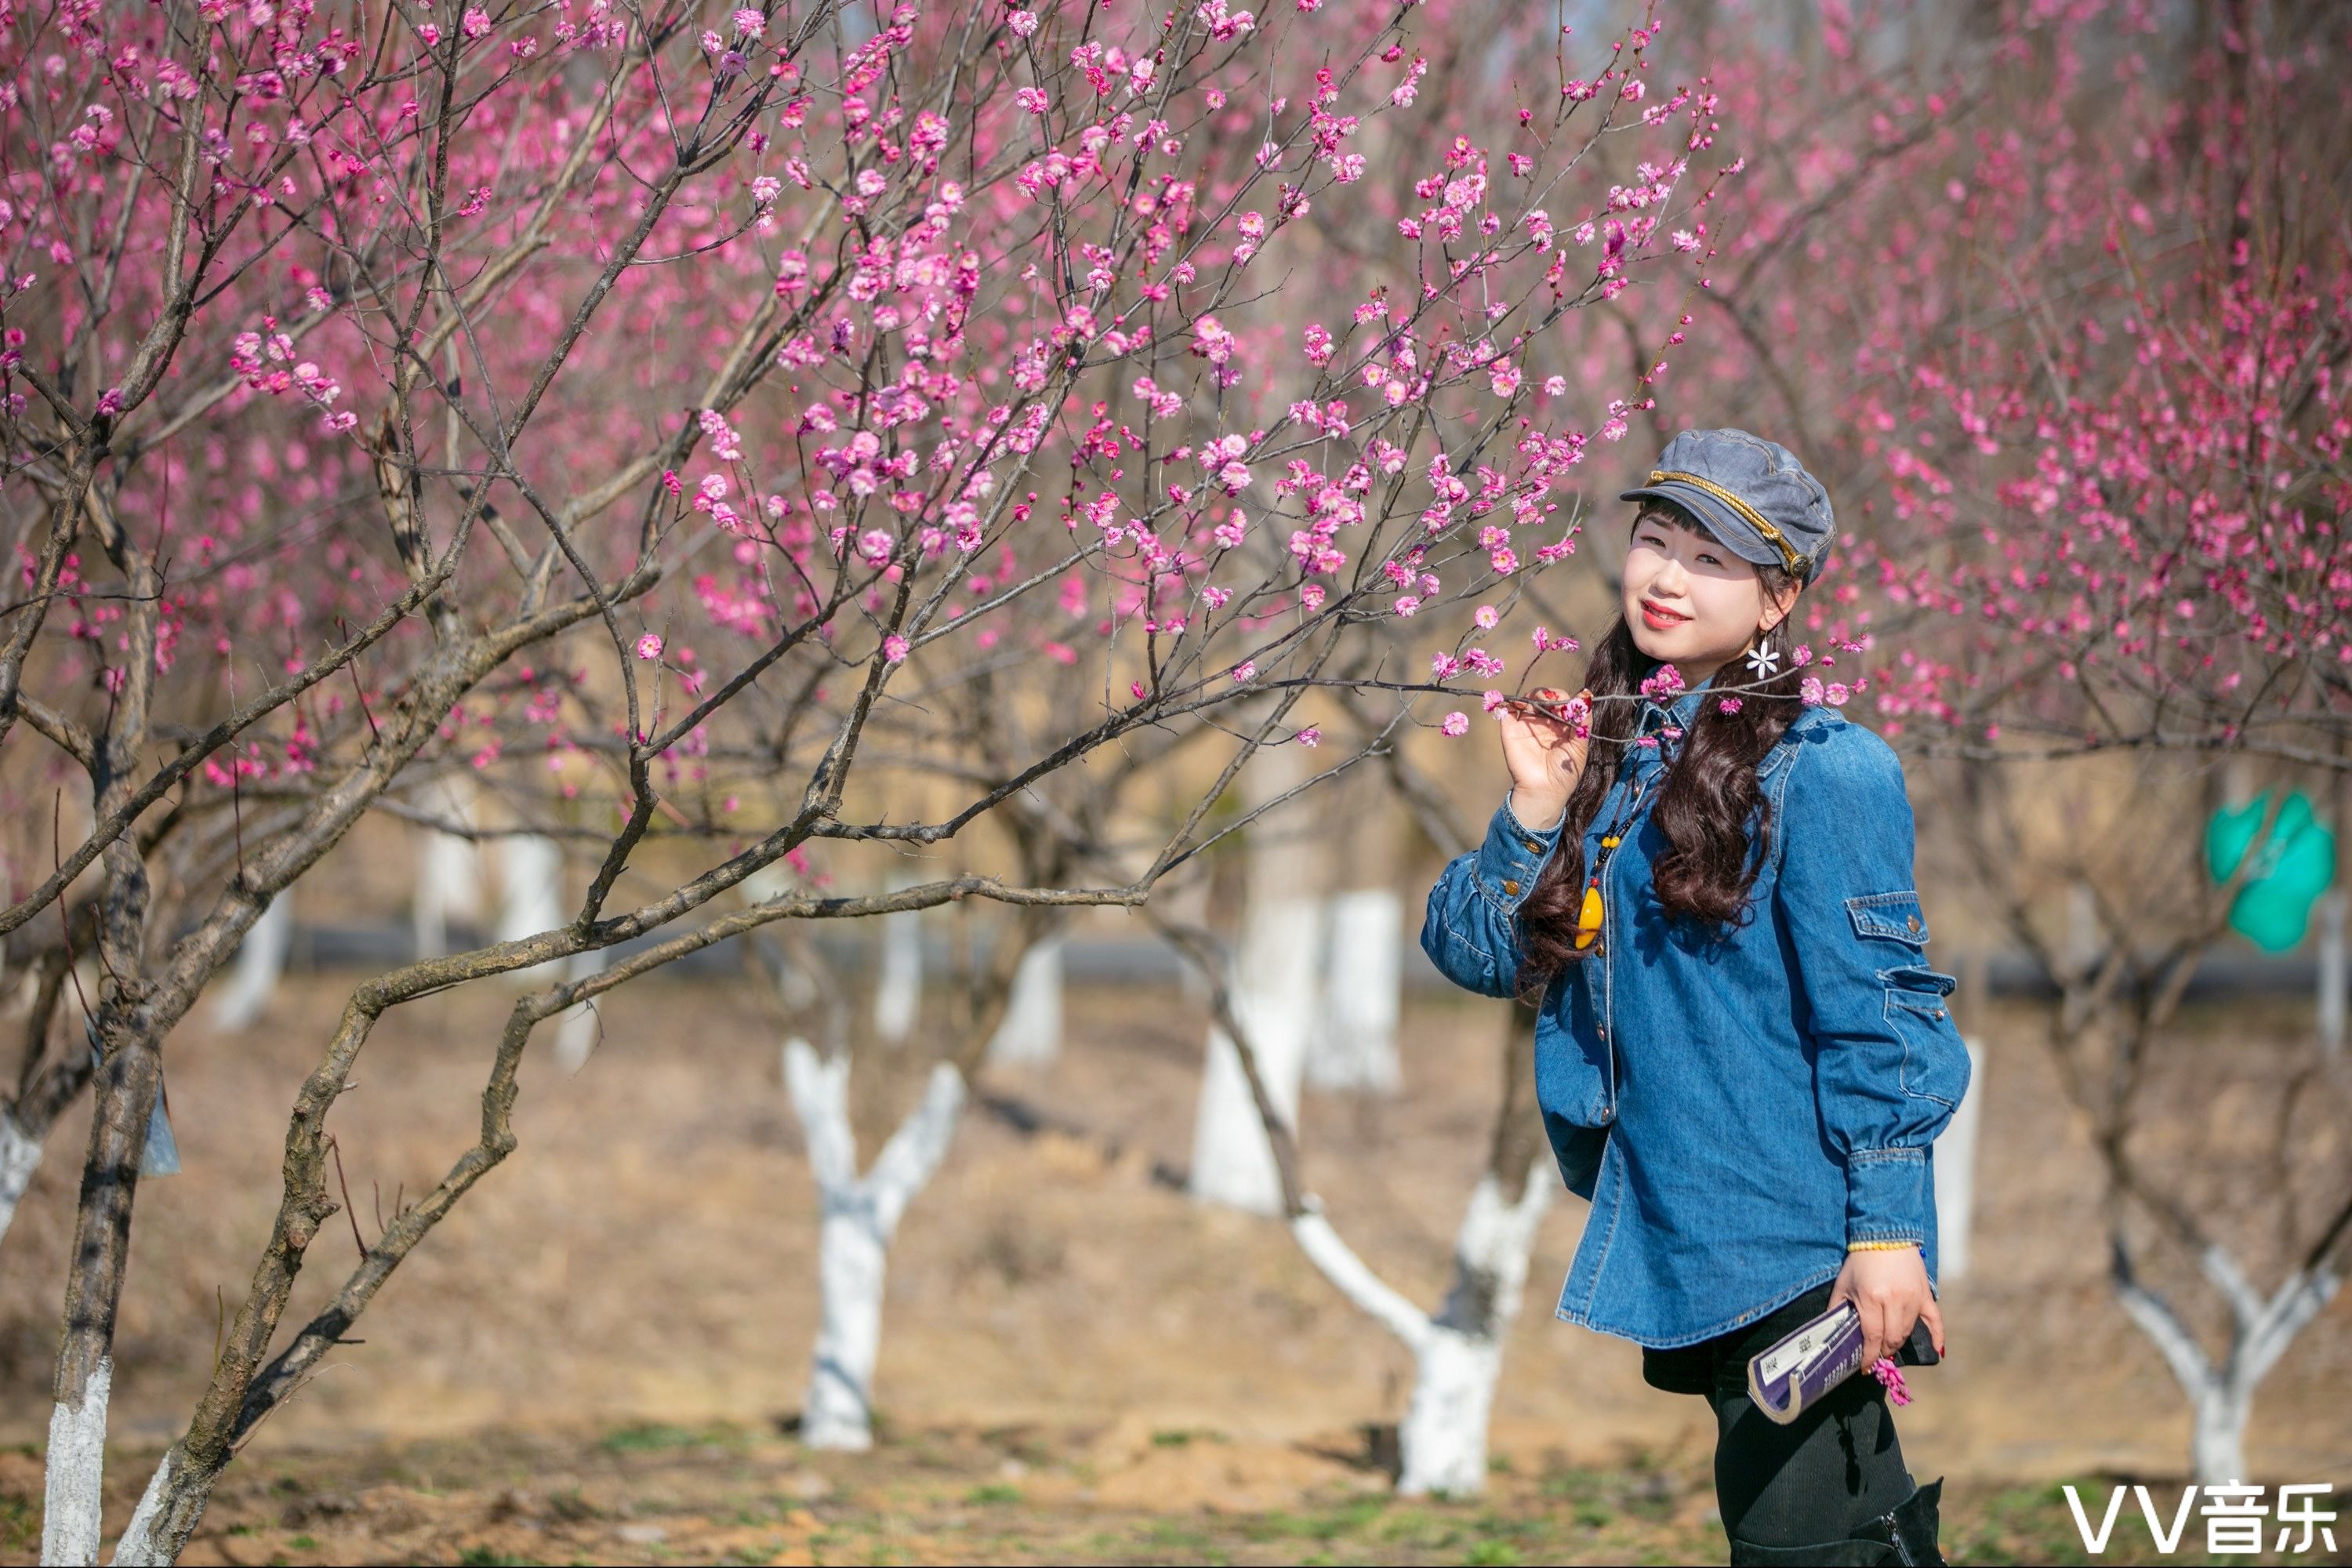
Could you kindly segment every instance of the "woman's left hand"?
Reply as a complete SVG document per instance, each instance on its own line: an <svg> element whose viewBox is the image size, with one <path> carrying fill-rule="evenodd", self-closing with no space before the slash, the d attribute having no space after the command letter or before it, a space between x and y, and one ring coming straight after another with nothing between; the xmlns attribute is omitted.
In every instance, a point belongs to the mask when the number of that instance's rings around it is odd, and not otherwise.
<svg viewBox="0 0 2352 1568"><path fill-rule="evenodd" d="M1944 1353L1945 1335L1939 1309L1930 1288L1923 1257L1916 1247L1850 1251L1834 1285L1829 1306L1853 1300L1859 1312L1864 1335L1864 1365L1867 1369L1883 1357L1893 1356L1906 1341L1916 1321L1926 1321L1938 1357Z"/></svg>

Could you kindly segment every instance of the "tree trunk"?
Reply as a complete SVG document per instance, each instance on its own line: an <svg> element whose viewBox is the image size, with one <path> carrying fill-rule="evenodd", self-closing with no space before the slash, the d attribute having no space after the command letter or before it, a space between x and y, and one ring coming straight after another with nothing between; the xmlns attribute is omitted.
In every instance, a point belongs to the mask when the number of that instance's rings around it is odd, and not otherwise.
<svg viewBox="0 0 2352 1568"><path fill-rule="evenodd" d="M100 1546L104 1451L111 1369L110 1355L100 1353L71 1399L61 1394L53 1407L46 1460L47 1510L44 1522L41 1560L42 1564L95 1564Z"/></svg>
<svg viewBox="0 0 2352 1568"><path fill-rule="evenodd" d="M1970 1067L1969 1089L1935 1144L1932 1160L1939 1261L1939 1284L1959 1279L1968 1274L1971 1262L1971 1228L1977 1170L1977 1148L1983 1100L1983 1048L1971 1040L1965 1043Z"/></svg>
<svg viewBox="0 0 2352 1568"><path fill-rule="evenodd" d="M214 1028L225 1032L241 1032L257 1021L273 995L285 967L293 932L292 894L290 889L276 897L247 932L238 948L229 981L215 1005L211 1021Z"/></svg>
<svg viewBox="0 0 2352 1568"><path fill-rule="evenodd" d="M174 1560L156 1529L166 1500L173 1492L181 1460L180 1447L176 1443L159 1463L118 1543L111 1561L116 1568L168 1568ZM212 1488L206 1479L197 1491L182 1502L199 1515Z"/></svg>
<svg viewBox="0 0 2352 1568"><path fill-rule="evenodd" d="M558 1068L568 1075L578 1074L595 1047L601 1034L601 1016L594 1002L581 1002L562 1016L552 1056ZM566 964L566 980L576 981L593 976L606 967L610 950L596 949L572 955Z"/></svg>
<svg viewBox="0 0 2352 1568"><path fill-rule="evenodd" d="M96 1103L78 1206L74 1256L66 1289L66 1331L59 1343L45 1482L44 1564L91 1564L97 1561L112 1335L127 1262L132 1204L161 1083L161 1055L150 1039L120 1037L93 1074ZM102 1003L101 1027L112 1019Z"/></svg>
<svg viewBox="0 0 2352 1568"><path fill-rule="evenodd" d="M2311 1258L2266 1298L2257 1292L2234 1259L2215 1246L2198 1259L2200 1270L2231 1310L2231 1335L2227 1353L2216 1362L2168 1303L2137 1278L2128 1244L2118 1232L2112 1236L2112 1280L2119 1304L2161 1353L2192 1406L2191 1462L2194 1481L2204 1487L2245 1480L2244 1435L2256 1390L2298 1334L2323 1310L2340 1287L2334 1250L2344 1243L2352 1211L2347 1211Z"/></svg>
<svg viewBox="0 0 2352 1568"><path fill-rule="evenodd" d="M1548 1157L1526 1170L1517 1199L1506 1198L1500 1179L1490 1170L1475 1188L1456 1238L1454 1280L1417 1356L1416 1385L1399 1436L1403 1467L1399 1484L1402 1495L1473 1495L1484 1488L1489 1415L1507 1335L1519 1310L1535 1233L1554 1197L1557 1186Z"/></svg>
<svg viewBox="0 0 2352 1568"><path fill-rule="evenodd" d="M1296 1129L1302 1071L1319 994L1314 981L1321 903L1313 898L1254 899L1234 966L1233 1011L1251 1041L1266 1093L1286 1126ZM1212 1026L1197 1114L1190 1189L1195 1199L1270 1215L1283 1214L1283 1195L1271 1146L1232 1039L1221 1027Z"/></svg>
<svg viewBox="0 0 2352 1568"><path fill-rule="evenodd" d="M1508 1201L1492 1171L1483 1175L1465 1212L1456 1241L1454 1276L1444 1302L1435 1314L1425 1314L1372 1273L1317 1209L1292 1220L1293 1237L1336 1289L1400 1338L1415 1357L1415 1383L1400 1432L1400 1494L1464 1497L1479 1494L1485 1486L1489 1417L1509 1327L1517 1315L1535 1233L1555 1194L1548 1156L1528 1170L1519 1198Z"/></svg>
<svg viewBox="0 0 2352 1568"><path fill-rule="evenodd" d="M18 1206L42 1156L44 1137L23 1127L12 1112L0 1112L0 1241L4 1241Z"/></svg>
<svg viewBox="0 0 2352 1568"><path fill-rule="evenodd" d="M1401 1084L1396 1032L1401 1010L1402 905L1392 889L1358 889L1336 895L1329 902L1328 954L1323 1004L1306 1065L1306 1081L1319 1089L1393 1094Z"/></svg>
<svg viewBox="0 0 2352 1568"><path fill-rule="evenodd" d="M415 954L419 959L445 956L448 951L449 919L478 920L483 909L483 855L476 840L428 828L420 850L412 911ZM452 819L472 826L476 820L471 783L462 781L433 793L432 805Z"/></svg>
<svg viewBox="0 0 2352 1568"><path fill-rule="evenodd" d="M1058 934L1039 940L1023 955L1014 975L1005 1016L988 1046L986 1059L990 1064L1041 1065L1052 1062L1058 1054L1063 1027L1063 938Z"/></svg>
<svg viewBox="0 0 2352 1568"><path fill-rule="evenodd" d="M2236 1386L2238 1379L2215 1376L2193 1394L2191 1451L2193 1478L2200 1486L2237 1483L2246 1479L2243 1436L2251 1413L2252 1387Z"/></svg>
<svg viewBox="0 0 2352 1568"><path fill-rule="evenodd" d="M1307 765L1299 746L1285 745L1260 751L1239 774L1249 807L1264 812L1248 829L1246 888L1239 943L1230 968L1232 1014L1249 1041L1258 1074L1276 1111L1295 1138L1302 1072L1322 994L1318 980L1323 901L1318 895L1313 847L1302 838L1296 808L1265 809L1303 779ZM1282 1190L1266 1130L1230 1036L1212 1026L1197 1112L1190 1188L1194 1198L1274 1216L1285 1213Z"/></svg>
<svg viewBox="0 0 2352 1568"><path fill-rule="evenodd" d="M862 1451L872 1446L872 1385L878 1352L887 1247L869 1207L854 1190L824 1192L819 1258L821 1317L802 1415L801 1439L813 1448Z"/></svg>
<svg viewBox="0 0 2352 1568"><path fill-rule="evenodd" d="M1482 1492L1486 1475L1488 1428L1493 1395L1502 1364L1502 1345L1497 1339L1476 1337L1433 1325L1415 1353L1415 1382L1398 1438L1402 1466L1397 1489L1402 1496L1470 1497Z"/></svg>
<svg viewBox="0 0 2352 1568"><path fill-rule="evenodd" d="M0 1106L0 1241L4 1241L42 1155L46 1141L58 1116L90 1078L93 1063L84 1039L79 1037L53 1056L50 1050L51 1027L70 983L95 990L98 972L93 961L84 959L78 980L68 980L66 954L62 950L44 957L36 969L34 993L25 1021L18 1087L14 1100Z"/></svg>
<svg viewBox="0 0 2352 1568"><path fill-rule="evenodd" d="M881 1039L895 1046L910 1037L919 1016L922 983L922 929L920 911L908 910L880 916L880 951L874 1008L874 1027ZM910 884L906 878L894 878L890 885L894 891Z"/></svg>
<svg viewBox="0 0 2352 1568"><path fill-rule="evenodd" d="M935 1065L922 1099L900 1124L866 1174L859 1177L847 1102L849 1057L821 1058L804 1040L793 1038L782 1049L787 1091L804 1132L822 1210L819 1260L821 1319L802 1416L801 1439L811 1447L855 1450L870 1448L873 1439L873 1381L878 1352L888 1246L908 1204L933 1176L954 1134L965 1097L964 1075L949 1061Z"/></svg>
<svg viewBox="0 0 2352 1568"><path fill-rule="evenodd" d="M501 895L497 936L500 942L519 941L565 925L568 916L564 897L562 852L555 838L533 834L499 838L498 858ZM555 965L548 963L506 972L501 982L515 988L544 985L555 980Z"/></svg>

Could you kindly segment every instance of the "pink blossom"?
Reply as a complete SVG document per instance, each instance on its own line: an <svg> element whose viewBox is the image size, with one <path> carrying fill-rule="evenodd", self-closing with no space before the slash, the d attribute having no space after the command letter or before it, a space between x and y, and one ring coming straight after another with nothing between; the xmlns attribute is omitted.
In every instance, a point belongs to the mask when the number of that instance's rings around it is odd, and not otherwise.
<svg viewBox="0 0 2352 1568"><path fill-rule="evenodd" d="M1440 726L1443 733L1450 737L1457 737L1466 732L1470 723L1466 714L1460 710L1453 710L1445 715Z"/></svg>
<svg viewBox="0 0 2352 1568"><path fill-rule="evenodd" d="M640 637L635 646L635 656L642 660L655 660L661 656L664 647L664 641L658 635L648 633Z"/></svg>
<svg viewBox="0 0 2352 1568"><path fill-rule="evenodd" d="M903 661L908 656L910 645L905 637L895 633L886 637L881 646L887 662L894 665Z"/></svg>

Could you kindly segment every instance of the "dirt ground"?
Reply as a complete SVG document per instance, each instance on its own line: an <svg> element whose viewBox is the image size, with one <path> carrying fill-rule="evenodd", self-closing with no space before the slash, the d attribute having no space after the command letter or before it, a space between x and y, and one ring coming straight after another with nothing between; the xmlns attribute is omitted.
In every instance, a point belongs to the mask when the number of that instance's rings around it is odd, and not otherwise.
<svg viewBox="0 0 2352 1568"><path fill-rule="evenodd" d="M1551 1319L1583 1209L1568 1199L1545 1222L1496 1406L1491 1495L1450 1505L1392 1500L1377 1453L1410 1388L1404 1351L1336 1296L1274 1223L1196 1206L1165 1179L1186 1162L1205 1020L1179 993L1074 989L1062 1060L988 1081L1064 1131L1027 1131L976 1108L937 1183L913 1205L892 1255L875 1454L810 1456L790 1438L815 1320L814 1198L780 1079L774 1004L749 983L641 984L611 999L605 1044L576 1079L525 1068L517 1151L404 1268L327 1369L263 1427L229 1473L189 1562L268 1562L1717 1561L1704 1406L1645 1388L1636 1351ZM1902 1432L1915 1473L1951 1478L1947 1542L1968 1562L2080 1560L2055 1481L2095 1475L2179 1481L2188 1420L2169 1373L2111 1302L2091 1169L2022 1010L1990 1019L1976 1269L1945 1291L1953 1359L1917 1376ZM222 1311L234 1310L269 1226L284 1111L343 998L336 976L300 976L245 1038L186 1031L173 1043L170 1103L187 1172L145 1185L116 1363L109 1530L116 1528L200 1390ZM1416 994L1406 1011L1404 1093L1389 1102L1310 1096L1302 1116L1307 1180L1358 1251L1411 1296L1435 1298L1498 1095L1499 1005ZM396 1012L378 1032L334 1121L360 1226L437 1177L471 1138L502 999L460 995ZM0 1562L30 1562L38 1543L39 1452L82 1118L70 1115L0 1254ZM2262 1479L2352 1481L2352 1294L2309 1330L2257 1401L2250 1458ZM2185 1099L2168 1134L2184 1148L2258 1148L2262 1101L2228 1091ZM856 1089L867 1150L910 1097L922 1060L913 1048L866 1058ZM296 1314L321 1300L355 1255L348 1231L316 1244ZM2257 1069L2274 1022L2241 1011L2205 1026ZM2153 1551L2134 1520L2102 1562Z"/></svg>

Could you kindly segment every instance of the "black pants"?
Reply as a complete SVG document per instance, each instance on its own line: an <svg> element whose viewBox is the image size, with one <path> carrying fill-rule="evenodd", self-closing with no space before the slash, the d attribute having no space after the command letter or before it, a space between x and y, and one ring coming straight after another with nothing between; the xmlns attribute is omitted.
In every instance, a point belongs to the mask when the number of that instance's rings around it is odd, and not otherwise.
<svg viewBox="0 0 2352 1568"><path fill-rule="evenodd" d="M1916 1486L1905 1464L1882 1385L1867 1373L1853 1376L1789 1426L1774 1424L1757 1409L1748 1395L1746 1378L1748 1359L1825 1309L1833 1287L1826 1283L1757 1322L1699 1344L1665 1351L1644 1350L1644 1381L1667 1392L1706 1396L1718 1422L1714 1476L1726 1537L1762 1547L1789 1548L1844 1540L1862 1522L1886 1513L1910 1496Z"/></svg>

